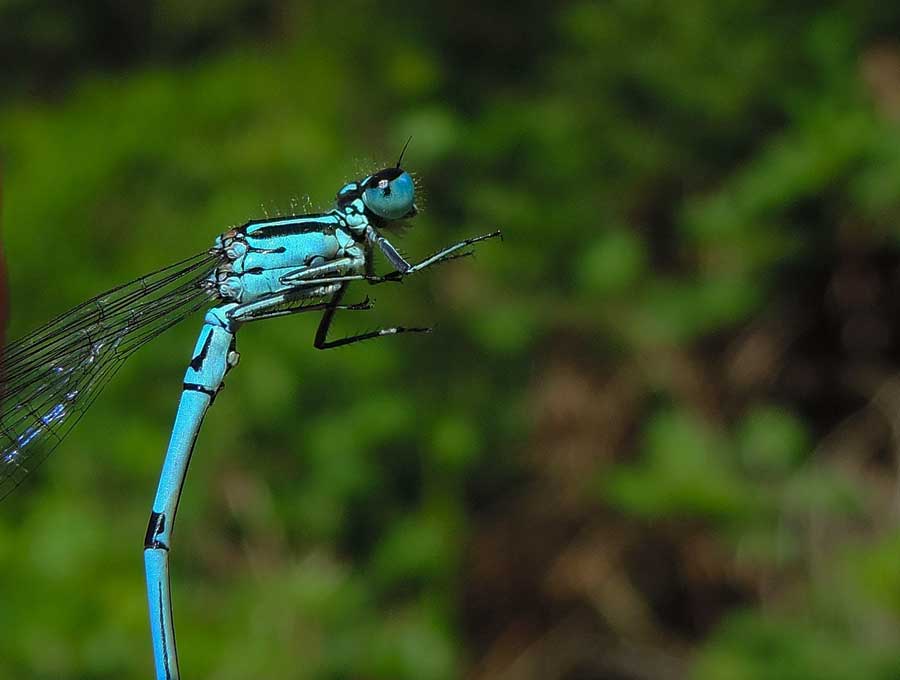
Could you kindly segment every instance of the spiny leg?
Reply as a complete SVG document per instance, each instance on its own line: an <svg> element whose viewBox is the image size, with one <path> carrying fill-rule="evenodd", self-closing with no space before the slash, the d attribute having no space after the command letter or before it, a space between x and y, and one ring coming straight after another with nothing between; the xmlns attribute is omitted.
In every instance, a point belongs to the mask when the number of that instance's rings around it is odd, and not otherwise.
<svg viewBox="0 0 900 680"><path fill-rule="evenodd" d="M229 318L241 323L301 313L326 310L332 302L301 304L304 299L331 296L338 290L338 285L333 285L311 288L299 288L290 292L273 295L250 303L236 306L229 314ZM367 295L363 302L344 305L338 305L338 309L353 311L361 311L373 309L372 303ZM290 304L295 302L302 302L297 307L278 308L281 305Z"/></svg>
<svg viewBox="0 0 900 680"><path fill-rule="evenodd" d="M374 243L379 246L388 258L398 269L385 275L374 275L370 269L371 258L367 259L367 274L314 278L304 282L305 272L298 272L294 278L294 282L299 285L310 285L321 286L337 284L344 284L356 281L365 281L373 285L389 282L401 282L404 276L415 273L433 265L473 255L474 251L459 253L458 251L468 246L481 241L501 236L500 230L488 234L464 240L446 248L413 265L409 265L389 242L382 237L378 236Z"/></svg>
<svg viewBox="0 0 900 680"><path fill-rule="evenodd" d="M318 327L314 341L314 347L321 350L334 348L374 338L411 332L420 333L431 333L431 328L415 328L397 327L387 328L347 337L332 341L327 340L328 333L336 311L340 306L340 302L349 284L344 283L336 293L328 305Z"/></svg>
<svg viewBox="0 0 900 680"><path fill-rule="evenodd" d="M321 264L299 268L281 276L278 282L288 285L295 282L302 281L308 281L314 279L324 279L328 275L335 275L340 276L342 272L351 271L364 265L362 256L357 257L345 257Z"/></svg>
<svg viewBox="0 0 900 680"><path fill-rule="evenodd" d="M388 274L381 278L388 280L417 272L439 262L453 259L461 255L451 256L458 251L478 242L502 236L499 230L491 233L463 240L439 251L425 259L413 265L409 264L386 238L378 234L373 227L369 227L367 237L370 242L378 246L397 271Z"/></svg>
<svg viewBox="0 0 900 680"><path fill-rule="evenodd" d="M247 322L280 317L300 313L318 311L326 311L329 307L330 302L305 305L300 307L285 309L253 314L242 320ZM349 311L364 311L373 309L375 307L367 296L362 302L345 305L339 305L337 309Z"/></svg>

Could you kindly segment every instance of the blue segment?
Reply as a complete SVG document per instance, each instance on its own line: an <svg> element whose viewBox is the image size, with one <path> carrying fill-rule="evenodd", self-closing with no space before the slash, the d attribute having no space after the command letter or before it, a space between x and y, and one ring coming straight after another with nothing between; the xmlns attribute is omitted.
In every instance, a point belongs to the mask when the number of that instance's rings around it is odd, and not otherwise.
<svg viewBox="0 0 900 680"><path fill-rule="evenodd" d="M168 552L164 548L145 550L144 557L147 580L147 589L151 629L151 637L157 678L161 680L177 680L180 676L175 648L174 622L172 614L170 586L168 571Z"/></svg>
<svg viewBox="0 0 900 680"><path fill-rule="evenodd" d="M184 379L185 388L180 400L154 503L144 554L151 632L157 679L176 680L179 676L169 585L168 554L177 509L193 449L204 417L230 366L229 360L235 335L226 315L235 305L227 305L212 310L207 314Z"/></svg>
<svg viewBox="0 0 900 680"><path fill-rule="evenodd" d="M332 259L337 256L340 245L335 235L318 232L312 232L287 236L277 239L277 246L273 247L272 240L255 238L252 233L248 233L247 244L250 248L246 255L234 263L235 273L256 268L272 269L289 267L295 269L313 257Z"/></svg>

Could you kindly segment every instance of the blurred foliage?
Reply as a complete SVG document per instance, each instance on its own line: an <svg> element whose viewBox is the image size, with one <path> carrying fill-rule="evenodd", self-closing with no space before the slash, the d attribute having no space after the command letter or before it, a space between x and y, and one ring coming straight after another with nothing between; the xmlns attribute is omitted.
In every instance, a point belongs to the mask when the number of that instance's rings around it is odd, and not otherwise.
<svg viewBox="0 0 900 680"><path fill-rule="evenodd" d="M244 359L205 422L183 500L171 562L183 673L204 678L693 678L697 679L893 678L900 674L900 532L898 526L900 279L900 9L884 3L687 0L668 4L632 0L504 3L305 3L240 0L132 3L0 0L0 161L3 167L3 224L14 337L105 288L208 247L217 233L261 214L326 209L340 184L393 160L411 134L406 161L422 185L421 214L402 240L405 252L422 255L458 238L502 227L506 240L479 248L477 259L450 264L378 294L374 313L341 317L338 331L400 322L438 326L428 338L396 338L320 354L311 348L315 319L292 318L246 327L238 340ZM151 672L140 544L197 317L160 338L130 361L47 466L0 508L0 678L138 678Z"/></svg>

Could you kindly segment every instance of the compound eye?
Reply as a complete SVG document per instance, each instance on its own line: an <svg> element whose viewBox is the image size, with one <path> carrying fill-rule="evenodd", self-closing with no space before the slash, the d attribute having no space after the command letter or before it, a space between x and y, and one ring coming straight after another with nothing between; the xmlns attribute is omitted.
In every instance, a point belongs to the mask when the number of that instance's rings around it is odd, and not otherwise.
<svg viewBox="0 0 900 680"><path fill-rule="evenodd" d="M415 186L412 178L407 172L394 168L389 168L374 175L366 181L362 199L368 209L381 218L388 220L395 220L410 216L414 211Z"/></svg>

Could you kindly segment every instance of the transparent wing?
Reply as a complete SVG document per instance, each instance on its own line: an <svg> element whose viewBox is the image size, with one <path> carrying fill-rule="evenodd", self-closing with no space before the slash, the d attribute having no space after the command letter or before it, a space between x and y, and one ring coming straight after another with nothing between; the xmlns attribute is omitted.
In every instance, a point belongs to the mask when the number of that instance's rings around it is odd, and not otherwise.
<svg viewBox="0 0 900 680"><path fill-rule="evenodd" d="M206 252L149 274L97 296L56 318L24 337L7 346L0 361L0 500L6 497L55 449L127 358L140 347L176 323L206 306L216 295L205 283L220 256Z"/></svg>

